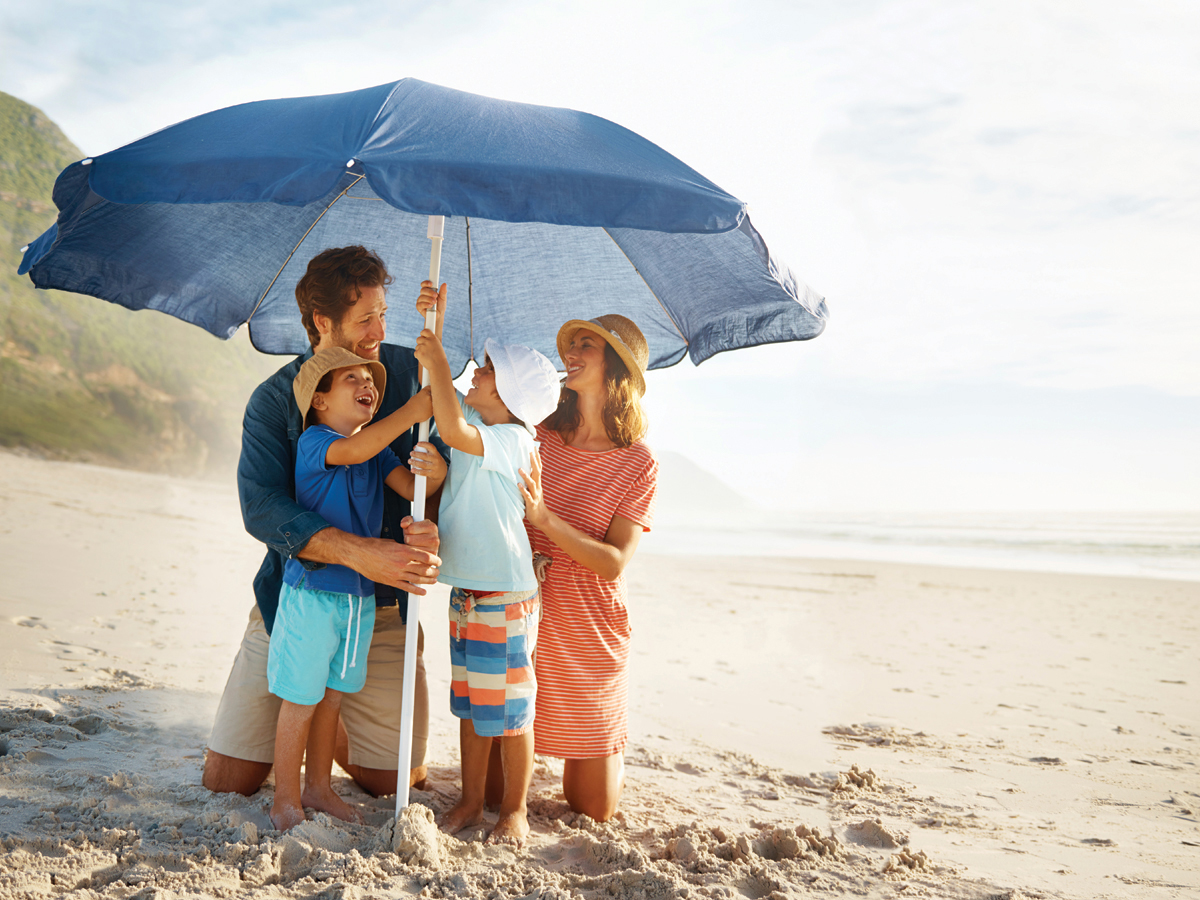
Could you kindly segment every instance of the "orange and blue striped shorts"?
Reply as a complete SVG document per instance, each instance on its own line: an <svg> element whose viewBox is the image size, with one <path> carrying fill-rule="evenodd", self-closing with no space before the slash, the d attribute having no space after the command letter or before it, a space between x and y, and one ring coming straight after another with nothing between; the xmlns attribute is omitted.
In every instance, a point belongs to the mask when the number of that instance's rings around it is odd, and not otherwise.
<svg viewBox="0 0 1200 900"><path fill-rule="evenodd" d="M520 735L533 729L537 689L532 656L536 646L540 602L538 590L506 592L480 592L454 587L451 591L449 607L451 674L450 703L452 714L461 719L471 719L476 735L490 737Z"/></svg>

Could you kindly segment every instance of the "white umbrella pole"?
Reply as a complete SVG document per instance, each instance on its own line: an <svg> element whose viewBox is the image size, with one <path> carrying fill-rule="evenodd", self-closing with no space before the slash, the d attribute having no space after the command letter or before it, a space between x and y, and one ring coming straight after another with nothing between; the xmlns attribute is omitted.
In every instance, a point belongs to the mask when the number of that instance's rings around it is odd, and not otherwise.
<svg viewBox="0 0 1200 900"><path fill-rule="evenodd" d="M409 592L407 604L405 657L401 703L402 713L397 769L396 816L408 805L414 718L414 708L420 608L420 596ZM439 285L441 251L444 234L444 216L429 216L427 237L431 240L429 279L437 292ZM415 479L412 512L414 522L425 519L426 477L419 475ZM426 314L425 327L436 332L437 311L436 302ZM430 421L426 420L419 424L418 440L423 442L429 439ZM423 369L421 383L424 388L430 384L429 369Z"/></svg>

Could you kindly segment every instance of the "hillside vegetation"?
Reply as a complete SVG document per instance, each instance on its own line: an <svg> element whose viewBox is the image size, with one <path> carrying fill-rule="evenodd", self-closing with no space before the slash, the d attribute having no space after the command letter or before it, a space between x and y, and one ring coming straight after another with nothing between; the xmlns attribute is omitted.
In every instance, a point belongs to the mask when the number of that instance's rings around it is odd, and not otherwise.
<svg viewBox="0 0 1200 900"><path fill-rule="evenodd" d="M0 447L26 448L42 455L181 474L225 473L237 458L242 410L252 388L285 360L256 353L242 334L225 343L195 327L154 311L133 312L91 297L36 289L28 277L16 275L23 247L55 222L56 211L51 199L54 180L66 165L84 156L42 112L12 96L0 92Z"/></svg>

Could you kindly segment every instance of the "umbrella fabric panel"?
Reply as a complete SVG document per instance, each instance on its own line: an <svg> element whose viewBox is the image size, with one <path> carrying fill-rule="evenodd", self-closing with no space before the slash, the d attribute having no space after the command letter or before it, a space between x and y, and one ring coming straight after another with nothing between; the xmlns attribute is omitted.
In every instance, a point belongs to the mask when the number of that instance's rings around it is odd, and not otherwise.
<svg viewBox="0 0 1200 900"><path fill-rule="evenodd" d="M70 199L62 208L54 245L31 268L31 278L38 287L66 290L96 296L131 309L155 309L188 321L218 336L228 339L244 321L258 296L253 291L265 288L279 268L275 258L248 249L262 240L277 245L294 246L320 211L320 204L293 208L259 204L195 205L184 207L162 204L125 205L110 203L87 190L86 167L76 164L64 171L56 188L56 201L64 193Z"/></svg>
<svg viewBox="0 0 1200 900"><path fill-rule="evenodd" d="M543 352L560 370L565 369L557 353L557 330L567 319L590 319L606 313L620 313L635 321L648 339L651 366L671 365L680 358L687 347L639 274L632 267L619 247L603 229L566 228L533 223L513 225L473 219L471 224L474 336L477 358L481 358L483 342L489 336L527 344Z"/></svg>
<svg viewBox="0 0 1200 900"><path fill-rule="evenodd" d="M696 365L720 352L768 343L813 339L823 331L827 314L823 299L792 275L785 263L772 259L763 241L747 218L738 229L721 234L698 237L629 230L612 229L612 237L651 287L673 323L687 338L687 351Z"/></svg>
<svg viewBox="0 0 1200 900"><path fill-rule="evenodd" d="M91 189L109 200L128 204L154 202L175 203L269 202L304 206L329 193L350 163L356 173L364 173L377 194L396 208L412 213L480 217L500 221L663 230L671 232L719 232L737 227L744 204L656 145L610 121L576 111L491 99L408 78L392 84L341 94L252 102L197 116L95 158L89 174Z"/></svg>

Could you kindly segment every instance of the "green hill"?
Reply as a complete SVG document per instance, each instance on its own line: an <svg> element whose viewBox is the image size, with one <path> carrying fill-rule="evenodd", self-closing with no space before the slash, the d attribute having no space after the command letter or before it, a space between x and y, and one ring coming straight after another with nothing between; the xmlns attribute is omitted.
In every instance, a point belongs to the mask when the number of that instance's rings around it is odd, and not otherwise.
<svg viewBox="0 0 1200 900"><path fill-rule="evenodd" d="M23 447L46 456L183 474L223 473L237 460L242 409L253 387L285 360L256 353L242 334L227 343L178 320L153 311L133 312L91 297L36 289L27 276L17 276L21 248L55 222L56 210L51 199L54 180L66 165L85 156L40 110L0 91L0 447Z"/></svg>

